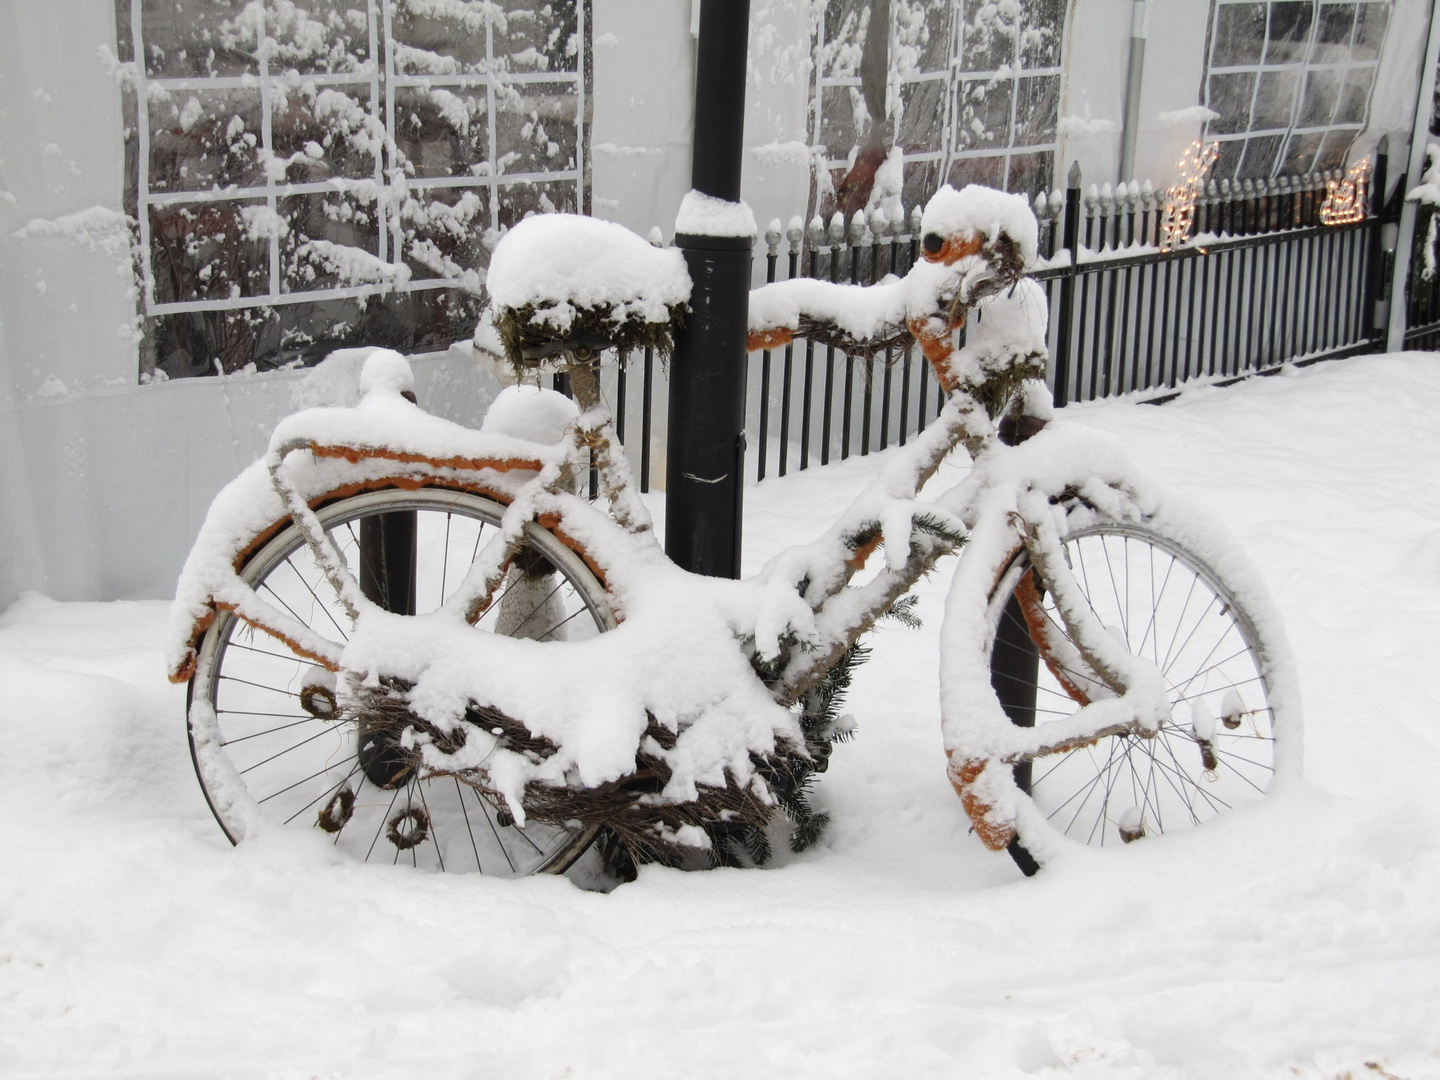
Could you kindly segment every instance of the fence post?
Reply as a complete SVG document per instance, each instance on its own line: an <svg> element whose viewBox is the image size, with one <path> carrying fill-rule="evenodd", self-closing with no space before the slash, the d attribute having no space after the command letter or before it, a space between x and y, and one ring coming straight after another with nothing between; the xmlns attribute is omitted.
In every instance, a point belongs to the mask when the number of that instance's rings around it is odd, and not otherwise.
<svg viewBox="0 0 1440 1080"><path fill-rule="evenodd" d="M1069 400L1068 387L1071 346L1071 322L1073 318L1074 291L1077 268L1081 172L1079 164L1076 160L1070 168L1067 179L1062 237L1062 244L1069 254L1070 266L1060 280L1056 314L1057 330L1057 341L1054 359L1053 403L1056 407L1064 406Z"/></svg>
<svg viewBox="0 0 1440 1080"><path fill-rule="evenodd" d="M1387 322L1383 290L1384 250L1383 239L1387 182L1389 135L1383 135L1378 145L1375 165L1368 194L1370 206L1365 207L1371 218L1366 275L1365 310L1370 320L1367 335L1376 346L1375 351L1384 351Z"/></svg>

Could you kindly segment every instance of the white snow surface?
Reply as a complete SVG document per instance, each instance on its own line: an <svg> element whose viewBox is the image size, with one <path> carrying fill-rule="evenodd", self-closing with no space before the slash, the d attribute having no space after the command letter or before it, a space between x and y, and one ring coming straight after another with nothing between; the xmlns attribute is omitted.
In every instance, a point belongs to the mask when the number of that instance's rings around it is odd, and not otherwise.
<svg viewBox="0 0 1440 1080"><path fill-rule="evenodd" d="M492 306L518 309L533 303L538 309L535 317L562 332L568 330L578 307L609 307L617 323L633 313L652 323L669 322L669 307L689 301L691 285L682 254L675 248L657 248L621 225L589 217L566 214L539 214L519 222L499 241L492 255L487 280Z"/></svg>
<svg viewBox="0 0 1440 1080"><path fill-rule="evenodd" d="M1220 114L1203 105L1194 105L1189 107L1159 112L1156 118L1160 124L1169 127L1175 127L1206 122L1211 120L1220 119Z"/></svg>
<svg viewBox="0 0 1440 1080"><path fill-rule="evenodd" d="M990 241L1003 232L1019 243L1025 264L1032 265L1037 257L1038 223L1025 196L1002 192L976 184L967 185L958 191L948 184L941 187L927 203L922 215L921 229L924 234L934 232L946 237L978 233Z"/></svg>
<svg viewBox="0 0 1440 1080"><path fill-rule="evenodd" d="M675 224L675 232L692 235L728 237L755 237L758 233L752 209L744 201L732 202L691 189L683 196Z"/></svg>
<svg viewBox="0 0 1440 1080"><path fill-rule="evenodd" d="M767 870L688 873L651 868L609 895L582 892L563 877L505 881L340 862L320 837L272 835L232 850L211 818L191 770L183 730L184 691L165 682L166 602L60 603L29 593L0 615L1 726L9 752L0 760L0 860L0 1075L19 1077L694 1077L1229 1078L1262 1080L1440 1076L1440 694L1432 674L1440 657L1440 453L1432 429L1440 404L1440 356L1406 354L1335 361L1226 389L1196 388L1161 409L1123 401L1066 408L1055 421L1112 432L1141 463L1223 517L1258 565L1287 623L1306 701L1305 776L1261 804L1195 830L1106 851L1073 851L1030 881L976 840L945 778L938 719L937 652L949 563L918 587L924 629L880 628L845 709L858 717L858 740L838 748L814 798L833 818L822 845ZM746 496L746 565L752 572L783 546L812 537L886 464L881 454L752 486ZM936 486L963 479L964 461L942 467Z"/></svg>

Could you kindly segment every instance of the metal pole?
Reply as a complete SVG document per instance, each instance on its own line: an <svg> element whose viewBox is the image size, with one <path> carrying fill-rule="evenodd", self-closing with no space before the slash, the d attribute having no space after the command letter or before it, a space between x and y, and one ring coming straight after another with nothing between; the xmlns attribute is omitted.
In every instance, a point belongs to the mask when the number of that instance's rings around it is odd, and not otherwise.
<svg viewBox="0 0 1440 1080"><path fill-rule="evenodd" d="M1428 126L1435 90L1437 65L1440 61L1440 0L1432 0L1431 18L1417 99L1408 166L1404 176L1405 191L1411 190L1419 184L1425 160L1425 148L1428 141ZM1394 278L1391 290L1386 352L1403 350L1409 304L1406 293L1412 259L1417 207L1415 203L1407 201L1402 204L1395 260ZM1378 191L1379 204L1384 205L1386 192Z"/></svg>
<svg viewBox="0 0 1440 1080"><path fill-rule="evenodd" d="M665 552L684 569L712 576L739 577L744 453L744 413L748 298L753 238L676 232L676 245L682 249L692 281L691 311L676 341L670 376ZM743 143L744 103L750 0L701 0L696 65L695 119L691 185L699 193L734 203L739 203Z"/></svg>
<svg viewBox="0 0 1440 1080"><path fill-rule="evenodd" d="M1118 181L1125 184L1134 177L1134 164L1135 148L1138 132L1145 47L1148 34L1149 0L1133 0L1129 60L1126 89L1124 124Z"/></svg>

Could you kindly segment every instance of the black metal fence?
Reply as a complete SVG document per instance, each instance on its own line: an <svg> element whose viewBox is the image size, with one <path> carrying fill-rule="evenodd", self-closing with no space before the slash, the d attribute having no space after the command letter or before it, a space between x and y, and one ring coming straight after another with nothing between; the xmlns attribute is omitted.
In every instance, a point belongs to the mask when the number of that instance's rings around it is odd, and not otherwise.
<svg viewBox="0 0 1440 1080"><path fill-rule="evenodd" d="M1050 380L1057 405L1148 390L1158 399L1183 382L1198 378L1229 379L1303 362L1384 349L1384 326L1376 326L1384 264L1378 207L1363 207L1358 220L1328 225L1320 220L1329 182L1341 182L1340 172L1261 181L1210 182L1196 202L1192 240L1174 251L1159 250L1163 200L1147 188L1132 184L1083 192L1078 182L1034 201L1040 228L1040 262L1034 276L1045 288L1049 306ZM914 347L867 358L799 338L783 348L750 355L747 422L749 475L757 480L903 444L937 414L943 402L928 364ZM919 207L893 223L881 211L801 225L797 217L783 233L774 223L764 236L766 281L805 277L865 285L906 273L920 255ZM649 490L658 447L651 419L664 405L655 356L648 352L620 360L606 382L623 441L639 424L638 467L642 490ZM1411 305L1427 305L1431 326L1414 334L1417 347L1440 341L1440 286L1411 294ZM1370 190L1385 191L1386 157L1378 156Z"/></svg>
<svg viewBox="0 0 1440 1080"><path fill-rule="evenodd" d="M1233 378L1296 361L1311 361L1383 348L1385 328L1376 321L1382 271L1381 216L1362 206L1358 220L1329 225L1320 220L1329 182L1340 183L1339 174L1315 175L1240 184L1212 181L1196 204L1192 241L1173 251L1158 250L1163 209L1152 194L1129 188L1119 196L1092 193L1082 200L1078 186L1067 189L1062 207L1047 199L1041 232L1054 256L1034 276L1045 284L1050 303L1051 382L1057 405L1139 390L1169 388L1198 377ZM1373 191L1385 190L1386 157L1380 155L1374 171Z"/></svg>

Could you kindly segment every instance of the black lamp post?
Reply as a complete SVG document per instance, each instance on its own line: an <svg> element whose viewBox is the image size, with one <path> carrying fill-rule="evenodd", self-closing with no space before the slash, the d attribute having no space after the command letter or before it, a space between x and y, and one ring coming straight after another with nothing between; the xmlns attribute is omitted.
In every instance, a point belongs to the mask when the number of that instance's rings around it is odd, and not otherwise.
<svg viewBox="0 0 1440 1080"><path fill-rule="evenodd" d="M676 339L670 374L665 547L668 555L684 569L713 576L739 577L743 480L747 311L753 237L676 233L676 245L682 249L692 281L691 312ZM697 53L692 188L705 195L738 204L740 197L749 0L702 0Z"/></svg>

